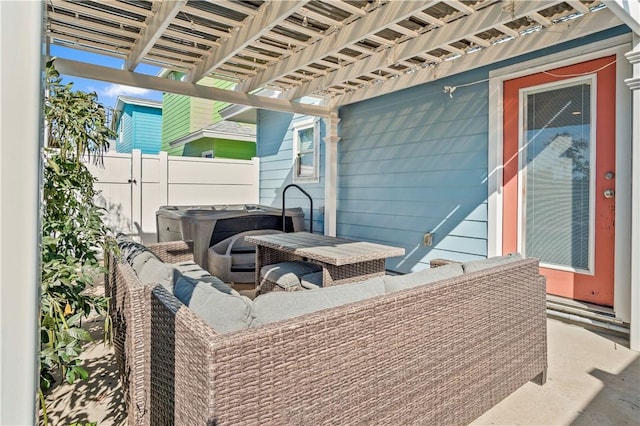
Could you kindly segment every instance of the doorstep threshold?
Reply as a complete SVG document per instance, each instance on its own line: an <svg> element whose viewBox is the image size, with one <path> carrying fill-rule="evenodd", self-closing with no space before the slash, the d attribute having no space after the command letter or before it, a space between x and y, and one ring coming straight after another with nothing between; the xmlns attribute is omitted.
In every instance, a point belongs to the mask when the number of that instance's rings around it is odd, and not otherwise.
<svg viewBox="0 0 640 426"><path fill-rule="evenodd" d="M591 325L596 327L614 331L625 334L629 334L629 324L616 317L612 308L574 300L551 295L547 295L547 314L550 316Z"/></svg>

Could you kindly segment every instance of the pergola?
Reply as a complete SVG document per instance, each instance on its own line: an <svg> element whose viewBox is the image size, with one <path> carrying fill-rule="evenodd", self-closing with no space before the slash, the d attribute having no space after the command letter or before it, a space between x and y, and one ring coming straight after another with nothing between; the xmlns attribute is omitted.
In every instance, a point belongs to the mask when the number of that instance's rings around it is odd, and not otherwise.
<svg viewBox="0 0 640 426"><path fill-rule="evenodd" d="M164 1L136 0L84 1L49 0L45 2L0 2L2 73L2 135L0 174L2 213L0 217L2 297L1 398L0 423L30 423L34 421L37 337L39 208L39 171L41 79L42 62L52 44L122 58L125 64L122 70L58 58L55 65L63 74L267 109L319 116L327 120L328 140L337 142L338 109L342 106L415 86L625 24L634 32L633 49L627 56L633 67L633 77L626 82L633 91L634 117L640 114L640 19L639 0L542 0L538 1L490 0L347 0L260 0ZM632 199L632 259L640 259L640 196ZM144 63L183 73L183 80L173 80L137 72L138 65ZM197 84L206 76L237 83L234 90L224 90ZM632 181L636 196L640 185L640 149L634 149ZM331 187L336 174L335 150L327 152L327 187ZM640 264L632 266L633 297L640 301ZM633 122L633 147L640 147L640 119ZM634 324L640 324L640 302L635 302ZM640 331L632 331L632 346L639 347ZM335 207L329 195L326 207L329 215Z"/></svg>
<svg viewBox="0 0 640 426"><path fill-rule="evenodd" d="M519 55L546 46L580 37L625 23L636 26L623 1L578 0L509 1L491 0L344 1L340 0L254 1L84 1L53 0L46 3L45 37L48 43L121 58L125 62L122 70L107 69L90 64L59 59L56 66L64 74L213 99L238 104L326 117L341 106L420 84ZM172 81L138 73L136 69L141 62L186 74L182 81ZM206 88L197 84L205 76L238 83L233 91ZM310 96L323 99L323 106L309 106L303 99Z"/></svg>

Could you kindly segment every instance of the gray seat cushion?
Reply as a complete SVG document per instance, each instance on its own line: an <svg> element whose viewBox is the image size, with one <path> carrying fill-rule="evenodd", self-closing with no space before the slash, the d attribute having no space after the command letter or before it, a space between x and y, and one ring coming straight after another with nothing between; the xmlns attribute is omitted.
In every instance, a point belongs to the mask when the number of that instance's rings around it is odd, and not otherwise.
<svg viewBox="0 0 640 426"><path fill-rule="evenodd" d="M299 287L301 284L300 277L315 272L321 271L323 268L319 265L311 262L301 261L290 261L263 266L260 272L261 278L275 283L281 287L287 289L294 287Z"/></svg>
<svg viewBox="0 0 640 426"><path fill-rule="evenodd" d="M200 317L216 331L221 334L233 332L247 328L251 320L252 302L248 297L235 294L230 294L219 291L209 283L184 276L180 276L175 283L174 296Z"/></svg>
<svg viewBox="0 0 640 426"><path fill-rule="evenodd" d="M434 268L426 269L402 275L393 276L385 275L383 278L386 292L389 293L419 286L462 275L464 272L461 264L457 263L450 264Z"/></svg>
<svg viewBox="0 0 640 426"><path fill-rule="evenodd" d="M229 294L239 295L240 294L217 277L213 276L207 271L194 262L190 261L174 264L175 268L183 275L196 280L206 282L221 292Z"/></svg>
<svg viewBox="0 0 640 426"><path fill-rule="evenodd" d="M253 302L252 320L249 327L255 327L265 324L299 316L305 314L346 304L381 295L385 292L382 277L376 277L366 281L304 291L284 292L273 292L258 296Z"/></svg>
<svg viewBox="0 0 640 426"><path fill-rule="evenodd" d="M517 261L522 259L522 256L518 253L513 253L503 256L497 256L485 259L473 261L470 261L462 263L462 266L465 273L475 272L494 267L500 265Z"/></svg>

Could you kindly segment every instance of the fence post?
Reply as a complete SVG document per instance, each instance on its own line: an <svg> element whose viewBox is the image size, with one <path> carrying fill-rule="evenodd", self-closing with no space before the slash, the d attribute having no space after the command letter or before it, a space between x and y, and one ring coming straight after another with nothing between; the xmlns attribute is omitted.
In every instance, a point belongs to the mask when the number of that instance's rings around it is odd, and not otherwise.
<svg viewBox="0 0 640 426"><path fill-rule="evenodd" d="M131 178L130 178L132 202L132 226L133 235L137 237L141 240L143 232L142 229L142 159L141 150L137 149L133 149L131 153Z"/></svg>
<svg viewBox="0 0 640 426"><path fill-rule="evenodd" d="M160 205L169 205L169 181L168 158L168 153L165 151L159 151L159 160L160 174L159 172L160 200L159 198Z"/></svg>

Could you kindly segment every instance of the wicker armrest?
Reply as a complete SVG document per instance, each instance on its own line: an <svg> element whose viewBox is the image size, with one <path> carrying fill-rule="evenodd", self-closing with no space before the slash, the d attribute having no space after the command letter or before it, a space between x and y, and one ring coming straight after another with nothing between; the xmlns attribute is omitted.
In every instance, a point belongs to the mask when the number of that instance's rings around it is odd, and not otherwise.
<svg viewBox="0 0 640 426"><path fill-rule="evenodd" d="M450 264L455 263L461 263L459 262L447 259L437 258L435 259L431 259L430 262L430 267L433 268Z"/></svg>
<svg viewBox="0 0 640 426"><path fill-rule="evenodd" d="M193 261L193 250L194 246L193 241L174 241L170 242L151 244L147 245L147 248L157 256L165 263L173 263L189 261Z"/></svg>

